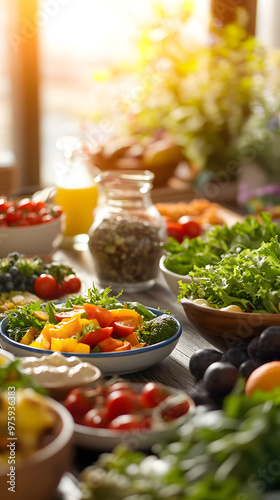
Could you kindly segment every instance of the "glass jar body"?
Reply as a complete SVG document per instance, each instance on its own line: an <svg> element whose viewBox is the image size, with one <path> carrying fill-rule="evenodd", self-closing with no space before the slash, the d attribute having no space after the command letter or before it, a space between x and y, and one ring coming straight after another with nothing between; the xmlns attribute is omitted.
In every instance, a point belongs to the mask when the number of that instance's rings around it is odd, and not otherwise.
<svg viewBox="0 0 280 500"><path fill-rule="evenodd" d="M162 250L162 245L166 238L165 227L159 213L151 201L150 192L152 185L153 174L147 171L138 173L118 172L105 172L96 179L102 187L103 200L101 206L95 215L95 219L89 232L89 248L94 261L96 276L101 286L111 286L114 290L141 291L150 288L155 282L158 272L158 265Z"/></svg>

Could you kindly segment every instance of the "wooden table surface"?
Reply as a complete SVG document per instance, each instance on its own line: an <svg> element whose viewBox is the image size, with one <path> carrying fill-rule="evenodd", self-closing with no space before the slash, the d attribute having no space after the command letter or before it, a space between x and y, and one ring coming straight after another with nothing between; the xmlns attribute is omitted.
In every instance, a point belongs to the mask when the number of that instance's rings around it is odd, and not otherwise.
<svg viewBox="0 0 280 500"><path fill-rule="evenodd" d="M177 302L177 298L171 291L166 283L163 275L159 272L158 277L154 286L145 292L137 293L122 293L121 300L129 300L138 301L149 307L159 308L170 311L179 321L182 326L182 334L177 345L172 354L159 363L147 369L127 375L121 376L135 382L157 381L175 388L182 389L191 395L194 387L194 379L188 368L191 355L197 350L201 348L212 347L208 342L201 337L189 323L182 306ZM52 256L53 260L72 266L75 271L83 283L82 294L94 283L99 288L94 269L94 265L89 251L80 251L59 249ZM86 449L76 448L74 459L74 468L72 472L76 475L97 459L98 455L95 451ZM64 500L64 496L59 496L56 500ZM118 294L112 288L112 295Z"/></svg>

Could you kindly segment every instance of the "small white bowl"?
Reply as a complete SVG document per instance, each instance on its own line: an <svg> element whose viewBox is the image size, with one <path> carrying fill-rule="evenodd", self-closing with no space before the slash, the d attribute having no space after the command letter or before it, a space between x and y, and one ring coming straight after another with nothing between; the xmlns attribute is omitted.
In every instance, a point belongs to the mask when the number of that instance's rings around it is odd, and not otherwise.
<svg viewBox="0 0 280 500"><path fill-rule="evenodd" d="M7 256L8 253L16 251L27 256L50 254L57 248L61 241L62 237L65 215L63 214L50 222L28 226L8 227L0 227L0 258Z"/></svg>
<svg viewBox="0 0 280 500"><path fill-rule="evenodd" d="M74 354L68 357L58 351L51 354L47 354L39 358L34 356L22 358L21 366L21 370L34 378L40 386L47 390L49 395L58 401L62 401L71 390L77 387L91 386L96 383L101 376L101 371L91 363L84 363L79 357ZM1 349L0 351L0 360L1 358Z"/></svg>
<svg viewBox="0 0 280 500"><path fill-rule="evenodd" d="M192 282L191 278L187 275L181 275L173 272L167 269L164 264L166 256L164 254L159 261L159 266L169 287L174 294L174 295L178 296L180 289L178 282L181 281L188 284Z"/></svg>
<svg viewBox="0 0 280 500"><path fill-rule="evenodd" d="M101 428L94 428L78 424L74 424L74 443L78 446L100 451L110 451L120 444L127 446L131 449L145 451L149 450L154 444L165 441L169 441L172 437L177 429L186 422L190 415L192 415L195 409L195 403L187 393L161 384L162 387L166 387L172 396L184 397L189 403L189 411L180 417L170 422L162 422L152 430L127 432ZM145 384L136 383L132 385L139 393ZM154 409L155 413L159 411L160 405Z"/></svg>
<svg viewBox="0 0 280 500"><path fill-rule="evenodd" d="M174 318L177 323L177 331L171 338L153 345L141 348L119 352L106 352L84 354L70 353L63 353L66 357L76 355L83 361L92 363L100 369L103 375L116 375L132 373L143 370L156 364L166 358L174 349L178 342L182 332L182 326L178 320ZM50 350L49 351L28 346L15 341L9 338L6 333L8 318L4 318L0 324L0 345L7 350L13 353L16 357L29 356L41 357L54 352ZM146 307L157 316L165 314L157 309Z"/></svg>

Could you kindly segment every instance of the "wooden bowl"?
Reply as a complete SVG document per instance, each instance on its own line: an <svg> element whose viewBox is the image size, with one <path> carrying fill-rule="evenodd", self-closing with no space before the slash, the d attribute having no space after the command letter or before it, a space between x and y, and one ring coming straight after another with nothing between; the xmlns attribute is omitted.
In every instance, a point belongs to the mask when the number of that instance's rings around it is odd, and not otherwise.
<svg viewBox="0 0 280 500"><path fill-rule="evenodd" d="M45 403L55 415L56 421L55 428L52 430L53 438L50 442L26 458L16 463L15 479L13 475L12 462L6 464L0 465L0 482L1 500L9 500L14 497L17 500L49 500L53 499L60 480L64 473L69 470L72 464L73 452L73 444L72 440L74 428L74 423L70 414L65 407L51 398L44 396ZM7 488L14 486L13 481L9 487L7 474L12 474L10 477L15 483L15 494Z"/></svg>
<svg viewBox="0 0 280 500"><path fill-rule="evenodd" d="M266 328L270 326L280 326L280 314L243 313L237 312L229 312L216 309L195 304L184 297L180 302L189 321L193 327L195 327L199 334L209 342L219 349L224 351L236 344L244 341L248 341L257 336Z"/></svg>

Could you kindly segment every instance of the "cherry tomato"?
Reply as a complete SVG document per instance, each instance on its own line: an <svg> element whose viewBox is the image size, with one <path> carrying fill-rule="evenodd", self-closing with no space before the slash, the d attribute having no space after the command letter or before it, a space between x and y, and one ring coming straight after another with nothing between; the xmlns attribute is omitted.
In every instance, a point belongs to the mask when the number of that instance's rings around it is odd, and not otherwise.
<svg viewBox="0 0 280 500"><path fill-rule="evenodd" d="M14 202L10 201L8 201L4 198L0 198L0 212L2 213L6 213L8 209L9 208L14 207Z"/></svg>
<svg viewBox="0 0 280 500"><path fill-rule="evenodd" d="M142 417L141 415L129 414L123 414L125 415L120 415L111 421L108 425L108 429L117 430L146 430L151 428L152 424L152 420L146 416Z"/></svg>
<svg viewBox="0 0 280 500"><path fill-rule="evenodd" d="M202 231L201 232L201 227L199 223L195 221L189 220L188 219L185 223L184 221L184 217L182 217L179 221L182 226L184 237L188 237L190 239L194 238L200 235Z"/></svg>
<svg viewBox="0 0 280 500"><path fill-rule="evenodd" d="M140 398L141 404L144 408L152 408L157 406L164 400L169 396L169 393L164 389L154 382L148 382L143 388L141 392Z"/></svg>
<svg viewBox="0 0 280 500"><path fill-rule="evenodd" d="M82 425L95 428L106 428L108 424L108 420L104 409L100 408L93 408L87 412L83 417L82 421Z"/></svg>
<svg viewBox="0 0 280 500"><path fill-rule="evenodd" d="M179 402L169 406L160 413L165 421L170 421L178 418L184 415L189 411L190 405L188 400L186 398L186 400Z"/></svg>
<svg viewBox="0 0 280 500"><path fill-rule="evenodd" d="M134 318L128 318L130 319L125 319L120 321L116 321L112 323L113 328L115 333L120 337L125 337L132 333L138 325L138 319Z"/></svg>
<svg viewBox="0 0 280 500"><path fill-rule="evenodd" d="M71 294L76 293L80 290L81 286L81 282L79 278L73 274L70 275L65 277L64 281L63 286L65 293Z"/></svg>
<svg viewBox="0 0 280 500"><path fill-rule="evenodd" d="M182 225L178 222L168 222L166 223L167 233L168 237L172 237L175 238L180 244L183 240L184 236L183 228Z"/></svg>
<svg viewBox="0 0 280 500"><path fill-rule="evenodd" d="M13 207L11 207L7 209L6 214L6 220L8 225L17 225L18 223L22 218L22 212L18 210L17 210Z"/></svg>
<svg viewBox="0 0 280 500"><path fill-rule="evenodd" d="M36 202L35 206L35 210L38 212L39 212L44 209L44 210L48 210L46 208L45 202L41 201L37 201L39 202Z"/></svg>
<svg viewBox="0 0 280 500"><path fill-rule="evenodd" d="M127 390L117 390L110 393L106 399L105 403L105 407L107 416L110 421L120 415L134 413L138 410L140 405L139 402L139 398L134 394L129 393Z"/></svg>
<svg viewBox="0 0 280 500"><path fill-rule="evenodd" d="M17 209L19 209L23 211L32 212L34 211L36 207L36 203L32 200L28 198L24 198L17 203Z"/></svg>
<svg viewBox="0 0 280 500"><path fill-rule="evenodd" d="M52 275L43 273L35 280L34 285L34 290L35 294L42 298L51 299L51 298L55 298L57 291L58 287L57 283L55 279Z"/></svg>
<svg viewBox="0 0 280 500"><path fill-rule="evenodd" d="M35 212L31 211L27 214L26 219L28 221L30 225L34 225L38 224L42 222L42 220L39 214L38 214Z"/></svg>
<svg viewBox="0 0 280 500"><path fill-rule="evenodd" d="M81 420L92 408L92 404L89 398L78 388L77 388L70 391L66 397L65 402L64 400L64 405L71 414L76 422L81 422Z"/></svg>

